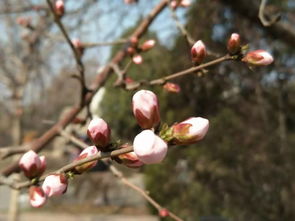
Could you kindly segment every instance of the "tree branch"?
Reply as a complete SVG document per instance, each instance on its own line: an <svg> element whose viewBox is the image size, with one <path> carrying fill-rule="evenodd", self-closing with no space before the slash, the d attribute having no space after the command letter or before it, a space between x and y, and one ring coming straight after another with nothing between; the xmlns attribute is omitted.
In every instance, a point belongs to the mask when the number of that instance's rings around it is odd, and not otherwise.
<svg viewBox="0 0 295 221"><path fill-rule="evenodd" d="M32 142L31 147L35 152L39 152L51 141L59 134L60 130L70 124L80 112L84 108L81 106L74 106L68 113L64 118L62 118L48 130L39 138ZM140 38L147 30L150 25L161 11L167 6L168 0L162 0L142 21L139 25L131 35L133 37ZM91 88L92 90L87 92L84 98L84 106L90 103L94 95L99 88L104 85L104 84L111 74L112 70L111 66L106 66L96 77L93 84ZM18 160L2 170L1 173L2 175L7 176L14 172L19 170ZM126 52L124 46L114 57L111 62L119 64L126 56Z"/></svg>
<svg viewBox="0 0 295 221"><path fill-rule="evenodd" d="M80 76L81 92L80 102L80 106L84 106L84 99L86 92L87 94L87 89L85 81L85 70L84 65L82 61L81 56L76 49L71 40L64 26L61 21L60 16L57 15L54 7L50 0L47 0L47 3L50 9L52 14L53 14L55 23L57 24L64 37L65 38L67 43L70 47L74 56L79 74Z"/></svg>

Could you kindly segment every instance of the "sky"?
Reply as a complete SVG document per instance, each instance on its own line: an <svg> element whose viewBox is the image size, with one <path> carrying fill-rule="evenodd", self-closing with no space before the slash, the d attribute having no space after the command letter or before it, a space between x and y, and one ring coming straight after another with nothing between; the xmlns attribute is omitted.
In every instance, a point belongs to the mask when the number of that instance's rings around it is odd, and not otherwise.
<svg viewBox="0 0 295 221"><path fill-rule="evenodd" d="M138 4L126 5L123 0L94 0L90 7L86 10L79 10L86 1L69 0L65 0L66 14L61 20L68 31L71 39L78 38L83 42L96 42L113 41L119 38L125 30L134 26L140 20L147 15L154 6L160 2L160 0L140 0ZM75 69L75 62L71 50L64 40L60 41L55 40L45 37L43 41L43 50L51 54L44 69L40 75L45 83L45 87L49 85L53 76L58 74L62 68L67 67ZM160 44L170 47L173 45L173 40L178 31L170 14L170 10L166 10L160 14L151 26L149 30L156 33ZM2 35L0 35L0 44L5 45L9 43L13 43L8 34L12 27L15 31L15 41L22 42L21 37L30 32L17 24L16 19L21 16L28 17L31 19L33 24L37 22L37 17L41 16L35 12L28 12L24 13L11 15L12 20L12 24L7 25L3 19L5 15L0 15L0 28ZM98 68L106 64L110 58L111 46L106 47L99 47L88 49L83 57L83 61L91 60L97 63ZM27 90L28 95L24 103L30 103L41 98L41 93L36 93L36 87L38 87L38 82L35 81L33 84L28 85ZM1 95L0 99L4 99L10 95L9 91L0 84ZM51 35L60 37L61 32L54 24L50 30ZM179 9L177 13L181 21L185 24L185 9ZM39 5L45 4L45 0L25 0L24 4L31 2ZM14 3L19 0L10 0L11 7L18 7L21 5ZM78 9L78 13L71 13Z"/></svg>

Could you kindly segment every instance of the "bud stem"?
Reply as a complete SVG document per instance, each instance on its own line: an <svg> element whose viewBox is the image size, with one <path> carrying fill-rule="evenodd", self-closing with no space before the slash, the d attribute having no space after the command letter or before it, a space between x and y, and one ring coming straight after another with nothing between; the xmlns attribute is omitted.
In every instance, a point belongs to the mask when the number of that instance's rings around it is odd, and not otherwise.
<svg viewBox="0 0 295 221"><path fill-rule="evenodd" d="M169 75L165 77L153 80L150 83L150 85L155 85L159 83L159 82L164 83L169 80L183 76L191 73L205 68L222 62L225 61L229 60L233 60L233 57L228 54L224 56L216 59L214 60L201 65L184 70L173 74Z"/></svg>

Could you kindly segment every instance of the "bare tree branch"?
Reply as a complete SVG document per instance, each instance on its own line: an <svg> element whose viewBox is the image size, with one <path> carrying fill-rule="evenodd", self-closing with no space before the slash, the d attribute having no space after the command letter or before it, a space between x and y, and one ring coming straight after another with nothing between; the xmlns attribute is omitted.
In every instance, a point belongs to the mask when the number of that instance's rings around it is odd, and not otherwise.
<svg viewBox="0 0 295 221"><path fill-rule="evenodd" d="M35 152L39 152L51 141L59 134L61 129L65 127L72 122L72 121L84 107L80 106L74 106L68 113L64 118L62 118L48 130L39 138L32 142L31 147ZM146 32L150 25L161 11L167 6L168 0L161 0L159 4L155 6L149 14L142 21L139 25L131 35L131 37L139 38ZM88 91L84 98L84 106L90 103L92 98L98 89L103 86L106 81L112 73L112 69L110 66L106 66L97 76L93 83L92 87L89 89L93 89L90 91ZM7 176L16 171L19 170L18 160L2 170L1 173L2 175ZM125 58L127 54L124 47L123 49L116 53L114 57L111 62L114 63L119 63Z"/></svg>

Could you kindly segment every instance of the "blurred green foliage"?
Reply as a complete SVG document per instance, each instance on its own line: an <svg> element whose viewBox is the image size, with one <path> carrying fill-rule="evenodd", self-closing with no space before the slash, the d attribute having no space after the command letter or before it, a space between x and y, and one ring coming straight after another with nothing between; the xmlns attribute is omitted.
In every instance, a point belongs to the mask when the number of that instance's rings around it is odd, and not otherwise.
<svg viewBox="0 0 295 221"><path fill-rule="evenodd" d="M295 188L294 183L295 153L294 149L295 139L294 133L295 127L294 111L295 107L294 99L289 99L294 96L295 84L288 72L280 71L288 62L294 63L294 49L286 46L286 41L276 45L271 43L279 41L258 26L233 11L221 1L212 1L198 0L189 11L187 15L187 26L189 31L195 39L202 39L211 50L220 55L225 53L226 41L231 32L240 32L244 43L250 43L251 47L264 48L271 51L275 55L276 63L270 66L251 70L245 65L238 62L225 63L208 69L208 73L200 77L196 73L173 81L181 85L182 90L180 94L169 94L160 87L150 88L158 94L160 102L162 121L170 124L181 121L191 116L201 116L210 119L210 127L209 132L205 139L197 144L189 146L171 147L168 156L162 164L145 166L147 189L160 203L187 220L195 221L208 216L223 217L229 220L255 220L259 221L268 220L295 220ZM160 45L143 55L144 61L143 65L132 65L127 75L136 79L151 79L179 71L191 66L189 54L190 49L183 36L178 36L171 51ZM115 130L116 136L132 139L140 130L132 114L131 107L131 98L134 92L125 91L113 88L111 83L106 86L107 90L106 96L103 102L103 116ZM273 1L280 6L287 1ZM215 58L208 55L208 60Z"/></svg>

